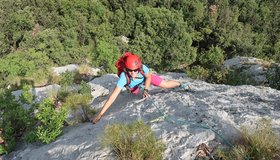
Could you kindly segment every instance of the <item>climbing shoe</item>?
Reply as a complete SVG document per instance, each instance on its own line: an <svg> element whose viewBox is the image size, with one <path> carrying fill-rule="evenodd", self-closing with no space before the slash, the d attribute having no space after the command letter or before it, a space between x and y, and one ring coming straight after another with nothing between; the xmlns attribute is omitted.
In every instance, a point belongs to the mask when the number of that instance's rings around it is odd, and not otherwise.
<svg viewBox="0 0 280 160"><path fill-rule="evenodd" d="M182 90L187 91L191 91L190 85L187 83L180 83L179 89Z"/></svg>

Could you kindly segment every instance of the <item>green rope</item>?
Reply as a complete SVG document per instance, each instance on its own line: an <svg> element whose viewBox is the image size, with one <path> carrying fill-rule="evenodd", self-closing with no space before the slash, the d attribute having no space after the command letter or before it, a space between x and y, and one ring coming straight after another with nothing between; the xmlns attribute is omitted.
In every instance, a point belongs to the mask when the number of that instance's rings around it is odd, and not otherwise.
<svg viewBox="0 0 280 160"><path fill-rule="evenodd" d="M235 146L227 140L220 134L215 130L209 126L208 125L204 125L189 121L183 120L179 120L171 117L166 114L164 114L155 104L151 104L155 106L158 111L162 116L159 117L155 119L150 121L151 123L156 122L162 120L164 120L168 122L174 123L178 125L182 125L186 124L196 127L206 129L208 129L215 133L216 135L222 139L225 144L226 144L231 148L232 148ZM251 159L246 156L244 159L246 160L250 160ZM240 154L242 155L241 152Z"/></svg>
<svg viewBox="0 0 280 160"><path fill-rule="evenodd" d="M181 120L176 119L169 116L165 114L155 105L154 105L159 112L162 116L161 116L158 118L154 120L153 120L149 122L155 122L160 120L161 119L167 120L165 121L173 123L180 125L184 125L187 124L192 126L195 127L199 128L208 129L212 131L217 135L230 147L234 147L234 145L227 140L220 134L215 130L207 125L204 125L189 121Z"/></svg>

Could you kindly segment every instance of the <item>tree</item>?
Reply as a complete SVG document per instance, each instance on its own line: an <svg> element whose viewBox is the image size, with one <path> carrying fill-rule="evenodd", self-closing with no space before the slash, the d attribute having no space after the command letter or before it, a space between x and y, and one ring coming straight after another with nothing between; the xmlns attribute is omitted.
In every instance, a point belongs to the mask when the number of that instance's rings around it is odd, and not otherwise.
<svg viewBox="0 0 280 160"><path fill-rule="evenodd" d="M203 53L199 58L200 61L202 65L207 66L205 67L210 67L210 68L214 66L214 67L217 66L221 65L224 61L224 56L223 51L220 47L216 46L211 46L209 50L204 52Z"/></svg>
<svg viewBox="0 0 280 160"><path fill-rule="evenodd" d="M35 18L30 7L26 6L27 7L23 7L23 9L14 7L11 7L14 9L7 10L9 9L5 9L1 18L0 24L1 28L1 32L5 33L3 39L2 38L2 43L9 44L12 48L14 50L18 49L20 44L24 37L24 33L27 31L31 30L32 28L35 24ZM7 49L3 51L7 53ZM11 4L11 1L6 3Z"/></svg>
<svg viewBox="0 0 280 160"><path fill-rule="evenodd" d="M154 67L169 69L179 69L181 64L191 64L195 60L196 54L196 50L192 46L192 36L186 31L187 24L188 23L184 22L182 12L176 11L171 11L167 9L163 8L153 8L145 6L141 6L137 8L136 15L135 30L133 34L133 38L131 41L131 47L135 52L140 54L143 58L145 63L147 63Z"/></svg>
<svg viewBox="0 0 280 160"><path fill-rule="evenodd" d="M95 55L93 55L93 62L98 66L102 66L106 72L112 72L116 73L116 67L114 66L117 59L119 58L118 49L114 44L111 44L105 41L98 41L97 47L95 51Z"/></svg>

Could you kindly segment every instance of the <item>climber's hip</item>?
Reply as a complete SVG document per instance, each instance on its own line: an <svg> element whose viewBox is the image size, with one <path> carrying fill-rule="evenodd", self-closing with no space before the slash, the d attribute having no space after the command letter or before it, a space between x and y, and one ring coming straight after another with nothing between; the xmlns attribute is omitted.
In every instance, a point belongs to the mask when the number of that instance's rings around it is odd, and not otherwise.
<svg viewBox="0 0 280 160"><path fill-rule="evenodd" d="M152 74L151 79L151 85L155 86L159 86L161 83L163 79L159 76L154 74ZM144 88L144 84L142 83L132 88L129 88L130 92L133 94L138 94L140 90L140 88Z"/></svg>

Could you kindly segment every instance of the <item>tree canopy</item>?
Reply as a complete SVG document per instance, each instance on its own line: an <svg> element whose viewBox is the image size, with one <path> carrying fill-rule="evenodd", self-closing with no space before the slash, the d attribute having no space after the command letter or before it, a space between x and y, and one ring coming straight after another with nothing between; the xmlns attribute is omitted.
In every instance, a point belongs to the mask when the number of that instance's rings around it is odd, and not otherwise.
<svg viewBox="0 0 280 160"><path fill-rule="evenodd" d="M7 71L7 65L14 71L19 71L13 75L29 76L26 74L41 67L31 64L30 71L22 72L16 69L19 68L12 57L16 55L41 54L35 59L27 59L31 61L41 61L58 66L73 63L81 64L86 62L97 67L102 67L108 72L113 72L116 59L125 51L130 51L140 55L144 63L159 71L163 70L167 71L179 69L184 69L189 66L200 64L208 67L223 60L237 56L249 56L274 60L280 63L280 34L279 30L280 22L279 16L280 8L277 0L266 1L256 0L245 1L241 0L232 1L228 0L217 1L213 0L147 0L143 1L125 0L77 0L73 1L63 0L3 0L0 6L0 57L4 63L0 67L0 80L5 80L10 71ZM125 37L128 41L123 41L121 37ZM28 62L34 64L35 62Z"/></svg>

